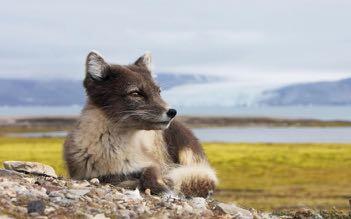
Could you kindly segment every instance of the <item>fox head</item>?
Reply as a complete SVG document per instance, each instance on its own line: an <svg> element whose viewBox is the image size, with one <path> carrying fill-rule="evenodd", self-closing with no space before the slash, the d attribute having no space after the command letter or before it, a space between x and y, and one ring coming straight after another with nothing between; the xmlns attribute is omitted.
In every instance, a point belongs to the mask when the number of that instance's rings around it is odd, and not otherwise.
<svg viewBox="0 0 351 219"><path fill-rule="evenodd" d="M152 76L151 67L151 55L147 53L136 60L133 64L127 65L109 64L99 53L93 51L88 54L86 61L86 75L84 81L84 85L88 98L89 103L97 107L103 111L109 120L111 120L117 127L144 130L155 130L166 129L177 113L175 109L170 109L166 102L161 98L159 86L155 82Z"/></svg>

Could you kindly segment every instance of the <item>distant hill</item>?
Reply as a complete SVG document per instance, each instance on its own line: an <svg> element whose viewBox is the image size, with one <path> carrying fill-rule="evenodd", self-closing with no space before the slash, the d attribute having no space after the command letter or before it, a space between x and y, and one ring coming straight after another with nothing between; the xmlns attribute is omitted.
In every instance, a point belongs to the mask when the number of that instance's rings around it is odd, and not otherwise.
<svg viewBox="0 0 351 219"><path fill-rule="evenodd" d="M268 105L278 105L282 106L287 105L351 105L351 78L330 82L320 82L299 84L291 85L283 87L279 89L264 92L265 100L261 103Z"/></svg>
<svg viewBox="0 0 351 219"><path fill-rule="evenodd" d="M28 80L22 79L0 79L0 105L13 106L29 106L40 105L57 106L72 105L76 104L80 105L84 103L85 99L85 95L82 84L82 81L58 80L46 81ZM162 88L166 90L179 85L193 83L204 83L214 79L209 77L189 74L183 74L159 73L156 79Z"/></svg>
<svg viewBox="0 0 351 219"><path fill-rule="evenodd" d="M44 81L17 79L0 79L0 105L13 106L36 106L40 105L53 106L82 105L85 100L85 93L82 85L82 81L60 80ZM264 91L259 93L259 98L252 103L256 105L282 106L301 105L351 105L351 78L342 80L330 82L321 82L297 84L282 87L278 89ZM159 73L156 79L164 91L174 87L187 84L203 84L211 82L222 81L223 79L214 77L191 74L181 74ZM207 90L204 85L202 97L206 100L216 97L210 94L203 94L212 90ZM236 94L236 87L226 89L228 92L223 94L231 95ZM223 99L218 98L214 100L214 105L220 105ZM174 95L179 95L176 91Z"/></svg>
<svg viewBox="0 0 351 219"><path fill-rule="evenodd" d="M156 80L162 88L162 89L166 90L176 86L187 84L203 83L217 81L221 79L216 77L210 76L206 76L195 74L176 74L164 73L160 73L158 74L157 75Z"/></svg>

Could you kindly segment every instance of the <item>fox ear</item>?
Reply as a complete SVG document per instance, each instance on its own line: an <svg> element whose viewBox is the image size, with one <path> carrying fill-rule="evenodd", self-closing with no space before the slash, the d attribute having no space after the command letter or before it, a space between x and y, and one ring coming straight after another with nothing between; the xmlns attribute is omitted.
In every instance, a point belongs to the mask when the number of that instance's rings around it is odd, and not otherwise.
<svg viewBox="0 0 351 219"><path fill-rule="evenodd" d="M134 64L140 66L146 67L151 73L152 71L152 57L150 52L146 52L145 54L137 59Z"/></svg>
<svg viewBox="0 0 351 219"><path fill-rule="evenodd" d="M103 80L107 75L109 65L99 53L95 51L91 51L88 55L86 59L86 74L89 75L94 79L99 80Z"/></svg>

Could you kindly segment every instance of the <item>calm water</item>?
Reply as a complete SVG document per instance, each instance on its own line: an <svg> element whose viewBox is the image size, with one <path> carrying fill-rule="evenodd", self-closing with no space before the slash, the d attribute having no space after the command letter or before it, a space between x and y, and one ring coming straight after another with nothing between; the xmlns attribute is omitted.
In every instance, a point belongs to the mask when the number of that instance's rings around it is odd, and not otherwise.
<svg viewBox="0 0 351 219"><path fill-rule="evenodd" d="M210 141L233 142L258 142L281 143L351 143L351 128L250 128L244 128L215 128L197 129L193 130L196 136L202 141Z"/></svg>
<svg viewBox="0 0 351 219"><path fill-rule="evenodd" d="M278 143L351 143L351 128L207 128L203 129L195 129L193 130L196 136L202 141L239 142L249 142L253 143L257 142ZM58 132L36 133L30 133L14 134L15 136L28 137L65 137L67 133L62 131Z"/></svg>
<svg viewBox="0 0 351 219"><path fill-rule="evenodd" d="M251 117L266 117L287 118L294 119L303 118L307 119L309 118L313 119L328 120L351 120L351 106L288 106L278 107L259 106L255 107L203 107L205 108L196 107L186 108L180 107L176 108L183 114L190 115L201 115L224 116Z"/></svg>
<svg viewBox="0 0 351 219"><path fill-rule="evenodd" d="M259 127L255 128L224 128L194 129L196 135L202 141L242 142L324 142L347 143L351 143L351 128L263 128ZM215 116L259 117L298 118L309 118L325 120L351 120L351 106L330 106L326 107L304 106L297 106L295 107L245 107L219 107L215 108L211 107L197 107L187 108L177 107L178 111L183 115L195 115L204 116L208 115ZM78 115L81 110L81 106L70 106L68 107L0 107L0 116L19 115ZM65 136L66 132L51 132L49 133L26 133L25 135L29 137L52 136Z"/></svg>
<svg viewBox="0 0 351 219"><path fill-rule="evenodd" d="M0 116L40 116L44 115L44 116L65 115L77 115L81 112L82 106L76 105L72 105L74 106L57 106L53 107L47 106L40 106L24 107L20 106L12 107L4 106L0 106Z"/></svg>
<svg viewBox="0 0 351 219"><path fill-rule="evenodd" d="M213 116L228 116L251 117L267 117L290 118L309 118L327 120L351 120L351 106L324 106L320 107L312 106L296 106L292 107L175 107L181 115L193 115L204 116L208 115ZM74 105L76 106L52 107L43 106L35 107L0 107L0 116L9 116L11 115L15 116L22 115L78 115L81 110L82 106Z"/></svg>

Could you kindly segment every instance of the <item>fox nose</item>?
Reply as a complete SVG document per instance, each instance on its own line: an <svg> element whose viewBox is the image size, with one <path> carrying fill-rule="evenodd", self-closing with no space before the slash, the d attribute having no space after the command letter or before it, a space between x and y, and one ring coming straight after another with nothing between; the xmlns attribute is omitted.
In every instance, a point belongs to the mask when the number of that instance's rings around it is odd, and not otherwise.
<svg viewBox="0 0 351 219"><path fill-rule="evenodd" d="M170 118L174 118L176 116L177 112L175 109L169 109L166 114L168 114L166 115Z"/></svg>

